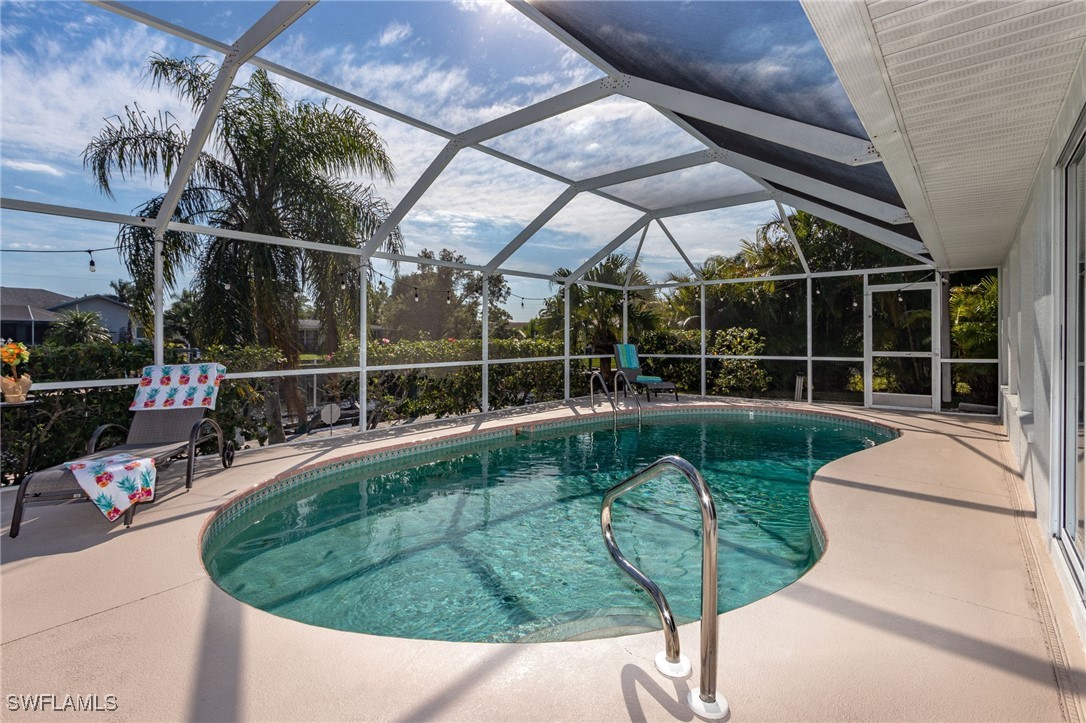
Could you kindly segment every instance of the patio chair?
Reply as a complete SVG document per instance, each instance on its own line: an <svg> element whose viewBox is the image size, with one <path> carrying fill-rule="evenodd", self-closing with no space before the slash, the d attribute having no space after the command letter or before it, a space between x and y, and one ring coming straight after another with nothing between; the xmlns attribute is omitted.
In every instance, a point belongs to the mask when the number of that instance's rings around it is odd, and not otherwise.
<svg viewBox="0 0 1086 723"><path fill-rule="evenodd" d="M673 383L656 376L642 375L641 370L641 365L638 357L636 345L630 344L615 344L615 355L619 372L623 372L626 383L634 385L635 396L637 394L636 387L640 386L645 389L646 399L650 401L650 393L655 393L658 397L661 392L672 392L675 396L675 400L678 401L677 389ZM616 380L615 387L617 392L618 385ZM624 386L623 391L625 396L626 390Z"/></svg>
<svg viewBox="0 0 1086 723"><path fill-rule="evenodd" d="M215 439L223 468L232 466L235 452L233 440L225 440L220 426L204 414L214 408L215 394L209 395L209 403L195 404L196 394L181 395L177 392L190 387L174 386L167 389L167 394L156 400L156 395L143 392L147 385L141 383L130 409L135 409L129 428L114 424L103 424L96 429L87 444L87 456L78 461L91 461L121 454L154 459L156 468L161 470L177 459L186 459L185 490L191 489L196 451L201 444ZM27 475L22 481L16 496L9 534L12 539L18 536L25 505L29 502L68 500L87 496L74 475L65 465L58 465ZM104 432L113 428L127 433L126 441L122 444L102 449L97 448ZM161 367L144 367L144 381L154 375L156 382L162 378L162 370L181 369L180 364ZM215 388L225 371L220 364L191 365L198 370L207 368L216 375ZM131 526L137 504L133 504L124 511L125 527ZM211 383L210 372L191 375L205 383Z"/></svg>

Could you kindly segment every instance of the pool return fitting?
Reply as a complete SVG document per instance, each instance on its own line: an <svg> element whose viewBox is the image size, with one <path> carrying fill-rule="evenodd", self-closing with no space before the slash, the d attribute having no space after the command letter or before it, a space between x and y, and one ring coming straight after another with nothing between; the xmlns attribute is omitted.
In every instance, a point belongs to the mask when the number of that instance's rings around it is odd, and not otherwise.
<svg viewBox="0 0 1086 723"><path fill-rule="evenodd" d="M700 687L698 691L690 690L686 703L696 715L709 719L727 719L731 714L726 698L716 695L717 645L717 583L718 575L717 516L714 503L707 484L698 470L686 460L678 456L670 455L664 457L611 488L605 493L601 507L601 524L605 545L614 562L646 591L652 599L659 613L665 638L665 650L657 654L655 661L657 669L666 676L673 678L686 678L692 673L689 659L681 653L675 620L664 594L656 584L623 556L615 540L611 522L611 508L616 499L625 493L660 476L670 468L676 469L689 481L699 500L702 519L702 544L701 638L700 643L701 665Z"/></svg>

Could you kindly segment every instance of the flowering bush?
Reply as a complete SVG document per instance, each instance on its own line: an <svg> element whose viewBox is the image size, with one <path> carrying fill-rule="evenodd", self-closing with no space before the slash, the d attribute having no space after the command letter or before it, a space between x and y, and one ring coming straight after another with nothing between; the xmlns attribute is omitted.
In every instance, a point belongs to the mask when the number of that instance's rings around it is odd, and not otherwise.
<svg viewBox="0 0 1086 723"><path fill-rule="evenodd" d="M0 349L0 361L6 367L10 368L12 378L18 379L20 375L18 369L19 365L27 363L30 357L30 353L26 346L21 342L15 342L8 340Z"/></svg>

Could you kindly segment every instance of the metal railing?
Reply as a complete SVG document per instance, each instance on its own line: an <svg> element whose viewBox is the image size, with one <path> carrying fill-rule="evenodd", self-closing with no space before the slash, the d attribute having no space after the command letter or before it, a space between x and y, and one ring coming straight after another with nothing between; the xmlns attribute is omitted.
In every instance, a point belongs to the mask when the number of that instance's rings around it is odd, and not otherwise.
<svg viewBox="0 0 1086 723"><path fill-rule="evenodd" d="M614 372L615 388L616 398L617 400L618 381L621 377L626 391L632 391L637 409L639 429L642 421L642 410L637 392L630 383L628 378L624 371L620 370Z"/></svg>
<svg viewBox="0 0 1086 723"><path fill-rule="evenodd" d="M686 702L698 716L715 719L726 718L730 713L727 701L716 696L717 648L717 591L718 569L717 516L715 506L706 481L694 466L680 456L668 455L611 488L605 493L601 507L601 524L605 545L615 563L651 596L659 614L665 638L665 650L656 656L656 665L662 674L675 678L686 678L692 670L689 661L682 655L674 617L664 594L654 582L624 557L615 541L611 520L611 508L616 499L627 492L658 477L670 468L678 471L689 481L698 498L702 520L702 569L700 653L701 657L701 671L699 691L690 691Z"/></svg>
<svg viewBox="0 0 1086 723"><path fill-rule="evenodd" d="M590 375L590 403L593 410L595 406L595 392L596 380L598 379L603 393L612 408L614 424L617 430L617 407L607 387L605 379L598 370L593 370Z"/></svg>

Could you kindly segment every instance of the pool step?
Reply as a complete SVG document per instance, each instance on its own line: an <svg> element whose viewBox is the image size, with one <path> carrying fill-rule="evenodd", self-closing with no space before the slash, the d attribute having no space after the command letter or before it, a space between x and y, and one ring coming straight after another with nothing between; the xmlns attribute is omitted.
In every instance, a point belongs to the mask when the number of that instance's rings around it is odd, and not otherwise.
<svg viewBox="0 0 1086 723"><path fill-rule="evenodd" d="M511 642L526 643L579 641L622 636L660 630L659 617L640 609L624 608L580 611L553 616L521 625L493 636L492 642Z"/></svg>

